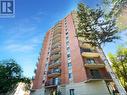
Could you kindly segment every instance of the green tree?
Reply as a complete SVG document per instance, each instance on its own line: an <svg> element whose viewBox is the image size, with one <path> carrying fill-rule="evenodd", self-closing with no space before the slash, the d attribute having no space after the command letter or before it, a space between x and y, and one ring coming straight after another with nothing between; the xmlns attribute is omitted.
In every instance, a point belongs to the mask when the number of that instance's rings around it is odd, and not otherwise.
<svg viewBox="0 0 127 95"><path fill-rule="evenodd" d="M10 59L8 60L4 60L0 61L0 94L4 94L5 95L5 94L14 90L19 82L23 82L27 84L26 85L27 88L30 87L30 79L25 77L23 77L22 72L23 72L21 68L16 62L17 61L12 60L14 59Z"/></svg>
<svg viewBox="0 0 127 95"><path fill-rule="evenodd" d="M111 60L113 69L114 71L117 75L121 83L126 90L127 92L127 48L121 47L120 49L119 47L116 54L111 54L110 52L109 56L110 60Z"/></svg>
<svg viewBox="0 0 127 95"><path fill-rule="evenodd" d="M95 9L95 10L88 7L81 3L78 6L78 13L77 11L79 19L78 32L78 37L80 37L84 38L84 42L87 43L91 44L93 46L101 48L101 45L106 43L108 42L112 42L114 40L119 38L116 34L118 33L118 29L115 24L115 20L111 19L106 20L104 14L104 12L99 8L100 9Z"/></svg>
<svg viewBox="0 0 127 95"><path fill-rule="evenodd" d="M78 16L79 21L77 34L78 38L82 38L82 43L87 43L94 47L98 48L103 54L104 59L102 60L106 61L105 63L107 68L110 73L111 76L115 76L115 74L111 72L113 72L113 71L110 64L109 63L109 62L103 51L102 46L102 45L106 43L113 42L115 40L121 38L117 35L118 31L118 28L116 26L115 20L111 18L106 19L104 13L101 9L101 8L96 9L92 9L86 6L82 3L81 2L78 6L78 12L77 10ZM119 84L118 85L119 81L120 80L115 79L112 77L114 82L115 82L116 85L120 94L121 95L126 95L126 93L123 87Z"/></svg>
<svg viewBox="0 0 127 95"><path fill-rule="evenodd" d="M112 7L110 11L109 9L109 14L108 15L117 17L118 16L119 16L122 10L127 7L127 0L103 0L104 4L104 5L108 6L107 5Z"/></svg>
<svg viewBox="0 0 127 95"><path fill-rule="evenodd" d="M111 17L116 19L117 26L118 26L120 31L122 31L126 29L127 29L127 17L126 19L127 11L127 0L102 0L104 1L103 6L102 6L106 14L105 14L107 18L111 18Z"/></svg>

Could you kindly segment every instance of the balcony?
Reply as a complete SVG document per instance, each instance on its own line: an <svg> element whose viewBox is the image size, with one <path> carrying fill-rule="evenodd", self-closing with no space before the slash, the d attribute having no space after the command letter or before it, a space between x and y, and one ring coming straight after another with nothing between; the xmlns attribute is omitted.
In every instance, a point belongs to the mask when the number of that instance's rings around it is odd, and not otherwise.
<svg viewBox="0 0 127 95"><path fill-rule="evenodd" d="M91 63L87 63L83 65L87 68L104 68L106 66L103 64L99 64L93 63L89 64Z"/></svg>
<svg viewBox="0 0 127 95"><path fill-rule="evenodd" d="M58 34L53 36L53 40L60 38L61 38L61 34Z"/></svg>
<svg viewBox="0 0 127 95"><path fill-rule="evenodd" d="M56 42L58 43L52 44L52 49L60 47L61 43L60 45L60 42Z"/></svg>
<svg viewBox="0 0 127 95"><path fill-rule="evenodd" d="M52 42L53 44L61 41L61 40L60 36L59 38L53 39Z"/></svg>
<svg viewBox="0 0 127 95"><path fill-rule="evenodd" d="M83 37L78 37L78 40L82 42L86 41L85 40L85 38Z"/></svg>
<svg viewBox="0 0 127 95"><path fill-rule="evenodd" d="M53 68L60 66L61 64L60 60L57 61L53 63L53 62L49 64L49 67L50 69Z"/></svg>
<svg viewBox="0 0 127 95"><path fill-rule="evenodd" d="M53 32L53 38L58 37L56 36L61 36L61 30Z"/></svg>
<svg viewBox="0 0 127 95"><path fill-rule="evenodd" d="M51 51L51 55L55 54L56 53L60 52L61 48L59 47L56 48Z"/></svg>
<svg viewBox="0 0 127 95"><path fill-rule="evenodd" d="M60 22L59 22L55 25L54 30L62 27L62 23Z"/></svg>
<svg viewBox="0 0 127 95"><path fill-rule="evenodd" d="M87 80L84 82L87 82L98 81L103 80L108 81L112 81L112 79L110 75L108 74L110 73L102 74L98 73L94 73L94 74L91 75L91 74L87 76Z"/></svg>
<svg viewBox="0 0 127 95"><path fill-rule="evenodd" d="M57 25L54 29L54 31L58 31L62 29L60 25L58 27Z"/></svg>
<svg viewBox="0 0 127 95"><path fill-rule="evenodd" d="M91 48L93 47L89 44L81 42L79 42L81 48Z"/></svg>
<svg viewBox="0 0 127 95"><path fill-rule="evenodd" d="M61 34L62 29L58 29L53 32L53 36Z"/></svg>
<svg viewBox="0 0 127 95"><path fill-rule="evenodd" d="M62 23L60 22L58 22L55 26L54 28L56 29L57 28L61 28L62 27Z"/></svg>
<svg viewBox="0 0 127 95"><path fill-rule="evenodd" d="M61 56L61 54L59 52L58 54L54 54L51 56L51 60L55 60L60 58Z"/></svg>
<svg viewBox="0 0 127 95"><path fill-rule="evenodd" d="M61 84L61 82L60 78L58 79L53 81L53 79L46 82L45 85L47 87L52 87L57 86Z"/></svg>
<svg viewBox="0 0 127 95"><path fill-rule="evenodd" d="M100 57L100 54L99 53L91 52L84 52L83 51L82 56L88 58Z"/></svg>
<svg viewBox="0 0 127 95"><path fill-rule="evenodd" d="M53 40L52 43L52 45L54 45L58 43L61 43L61 39L56 39L58 40Z"/></svg>
<svg viewBox="0 0 127 95"><path fill-rule="evenodd" d="M54 69L48 72L48 77L52 78L50 77L56 77L60 75L61 75L61 70L59 69Z"/></svg>

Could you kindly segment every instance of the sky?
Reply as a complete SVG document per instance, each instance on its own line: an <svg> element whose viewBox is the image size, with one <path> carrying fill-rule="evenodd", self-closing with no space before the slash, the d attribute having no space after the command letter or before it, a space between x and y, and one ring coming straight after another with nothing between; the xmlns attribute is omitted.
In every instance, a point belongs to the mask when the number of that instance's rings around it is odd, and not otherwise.
<svg viewBox="0 0 127 95"><path fill-rule="evenodd" d="M24 72L24 75L30 77L34 76L34 69L36 68L36 64L38 61L39 53L42 46L43 39L47 31L60 20L63 18L73 10L77 7L77 3L80 1L78 0L16 0L15 5L16 6L15 11L16 11L15 16L14 18L0 18L0 60L7 59L11 59L9 58L16 60L17 62L22 68ZM121 41L116 42L118 43L108 44L105 46L104 47L106 54L109 52L113 52L113 54L116 50L116 47L117 45L125 42L125 39L127 37L123 37L124 39ZM84 2L87 4L87 5L93 8L95 8L96 4L100 2L100 0L79 0ZM124 33L127 35L126 30Z"/></svg>

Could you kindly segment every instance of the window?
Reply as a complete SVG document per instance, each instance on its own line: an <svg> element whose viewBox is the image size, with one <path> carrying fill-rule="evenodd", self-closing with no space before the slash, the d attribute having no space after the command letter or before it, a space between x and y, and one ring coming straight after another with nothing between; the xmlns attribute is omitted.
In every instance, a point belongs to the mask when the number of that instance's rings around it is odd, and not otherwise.
<svg viewBox="0 0 127 95"><path fill-rule="evenodd" d="M60 69L59 68L55 68L54 67L53 72L59 72L60 74Z"/></svg>
<svg viewBox="0 0 127 95"><path fill-rule="evenodd" d="M70 54L67 54L67 57L70 58Z"/></svg>
<svg viewBox="0 0 127 95"><path fill-rule="evenodd" d="M68 58L67 59L68 63L71 62L71 57L70 57Z"/></svg>
<svg viewBox="0 0 127 95"><path fill-rule="evenodd" d="M72 73L72 66L70 67L68 67L68 73ZM72 80L72 78L68 79L71 80Z"/></svg>
<svg viewBox="0 0 127 95"><path fill-rule="evenodd" d="M70 95L74 95L74 89L70 89Z"/></svg>
<svg viewBox="0 0 127 95"><path fill-rule="evenodd" d="M84 49L85 52L92 52L92 50L88 48Z"/></svg>
<svg viewBox="0 0 127 95"><path fill-rule="evenodd" d="M67 28L67 25L65 23L65 28Z"/></svg>
<svg viewBox="0 0 127 95"><path fill-rule="evenodd" d="M68 67L71 67L72 65L70 61L68 64Z"/></svg>
<svg viewBox="0 0 127 95"><path fill-rule="evenodd" d="M68 49L67 52L67 54L70 54L70 49Z"/></svg>
<svg viewBox="0 0 127 95"><path fill-rule="evenodd" d="M60 80L57 76L56 78L52 78L54 79L52 80L54 85L58 85L60 82Z"/></svg>
<svg viewBox="0 0 127 95"><path fill-rule="evenodd" d="M92 58L88 58L90 59L86 59L86 63L89 64L95 64L96 63L94 59Z"/></svg>
<svg viewBox="0 0 127 95"><path fill-rule="evenodd" d="M91 71L90 69L91 77L91 78L96 79L101 78L101 76L99 70L93 69Z"/></svg>
<svg viewBox="0 0 127 95"><path fill-rule="evenodd" d="M91 52L93 51L89 48L84 48L86 49L81 48L80 50L81 54L83 52Z"/></svg>
<svg viewBox="0 0 127 95"><path fill-rule="evenodd" d="M69 73L69 79L72 79L72 73Z"/></svg>
<svg viewBox="0 0 127 95"><path fill-rule="evenodd" d="M66 18L64 20L65 22L65 26L67 23Z"/></svg>
<svg viewBox="0 0 127 95"><path fill-rule="evenodd" d="M67 47L67 51L70 50L70 47Z"/></svg>
<svg viewBox="0 0 127 95"><path fill-rule="evenodd" d="M67 35L66 40L69 40L69 37Z"/></svg>
<svg viewBox="0 0 127 95"><path fill-rule="evenodd" d="M68 32L66 32L66 35L68 35Z"/></svg>
<svg viewBox="0 0 127 95"><path fill-rule="evenodd" d="M69 41L68 42L67 40L66 45L69 46Z"/></svg>

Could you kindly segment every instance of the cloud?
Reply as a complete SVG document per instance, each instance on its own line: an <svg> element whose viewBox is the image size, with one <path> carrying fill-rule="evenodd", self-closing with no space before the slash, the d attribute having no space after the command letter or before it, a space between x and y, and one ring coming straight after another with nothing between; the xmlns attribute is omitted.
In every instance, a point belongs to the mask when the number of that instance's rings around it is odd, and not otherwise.
<svg viewBox="0 0 127 95"><path fill-rule="evenodd" d="M19 19L17 19L12 23L8 25L6 24L4 27L0 25L1 32L0 39L1 47L0 51L1 55L0 58L13 58L17 60L18 64L20 64L23 68L24 72L25 71L24 75L28 76L32 76L30 75L33 74L33 70L35 66L36 61L39 54L38 54L42 45L43 33L40 28L43 28L41 27L40 27L42 20L43 16L44 16L48 15L43 12L39 12L30 17Z"/></svg>
<svg viewBox="0 0 127 95"><path fill-rule="evenodd" d="M6 46L6 49L12 52L24 52L33 50L33 46L28 45L16 44L10 44Z"/></svg>
<svg viewBox="0 0 127 95"><path fill-rule="evenodd" d="M49 15L45 12L39 11L39 12L31 17L31 19L39 23L40 22L41 22L43 17L46 16L47 16Z"/></svg>
<svg viewBox="0 0 127 95"><path fill-rule="evenodd" d="M29 40L22 42L14 40L7 40L4 45L5 46L5 50L8 50L10 52L30 52L35 50L37 46L38 47L41 43L42 41L40 36L36 36L34 37Z"/></svg>
<svg viewBox="0 0 127 95"><path fill-rule="evenodd" d="M7 27L6 28L4 31L4 35L6 35L2 43L3 43L2 45L4 50L6 50L10 52L31 52L36 49L36 47L40 46L41 42L42 44L42 40L43 36L42 33L39 32L38 26L37 26L39 22L42 18L43 15L48 15L45 13L40 11L40 12L37 13L31 17L27 18L25 18L18 20L14 23L12 23L14 24Z"/></svg>
<svg viewBox="0 0 127 95"><path fill-rule="evenodd" d="M7 31L6 29L6 34L8 35L10 39L14 39L23 37L28 36L35 34L37 27L33 25L29 22L25 22L21 21L20 23L20 21L18 22L12 26L9 27Z"/></svg>

